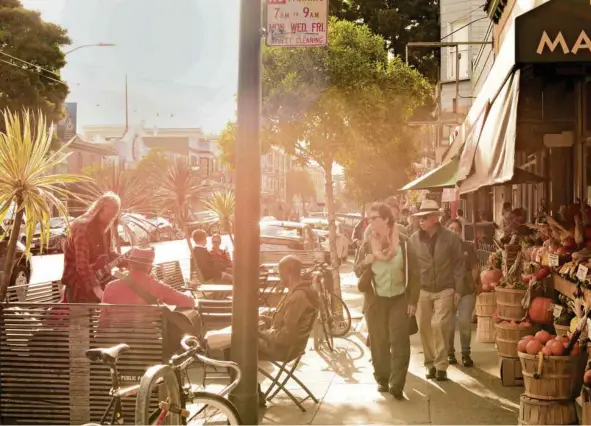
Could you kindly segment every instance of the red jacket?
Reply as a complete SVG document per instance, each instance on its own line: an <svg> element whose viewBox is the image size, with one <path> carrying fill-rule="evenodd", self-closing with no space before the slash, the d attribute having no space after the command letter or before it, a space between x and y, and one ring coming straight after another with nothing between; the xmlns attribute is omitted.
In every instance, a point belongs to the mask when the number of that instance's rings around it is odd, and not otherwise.
<svg viewBox="0 0 591 426"><path fill-rule="evenodd" d="M191 308L195 306L195 299L182 293L163 283L158 281L151 276L141 272L134 271L129 273L133 281L147 293L155 298L160 302L170 305L182 308ZM122 280L116 280L111 282L106 286L103 297L102 303L114 305L135 305L146 306L148 304L141 296L134 292L126 282ZM113 313L116 309L111 309L107 306L101 308L100 323L111 322L114 316Z"/></svg>

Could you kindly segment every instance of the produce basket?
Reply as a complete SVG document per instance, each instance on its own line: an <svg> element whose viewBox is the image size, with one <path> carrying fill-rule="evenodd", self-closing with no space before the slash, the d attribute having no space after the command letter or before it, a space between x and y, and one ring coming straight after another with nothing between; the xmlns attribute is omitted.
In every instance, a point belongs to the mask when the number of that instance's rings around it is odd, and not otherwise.
<svg viewBox="0 0 591 426"><path fill-rule="evenodd" d="M537 400L522 394L520 398L519 425L565 425L576 424L577 418L575 403L571 400L552 401L548 400Z"/></svg>
<svg viewBox="0 0 591 426"><path fill-rule="evenodd" d="M522 305L522 300L527 290L520 290L496 287L495 290L497 305L497 315L500 319L514 321L520 321L524 319L526 315L526 311Z"/></svg>
<svg viewBox="0 0 591 426"><path fill-rule="evenodd" d="M526 327L501 323L495 324L496 340L497 349L499 356L510 358L517 358L518 356L517 346L519 341L524 337L528 335L533 335L539 328L535 325L530 324Z"/></svg>
<svg viewBox="0 0 591 426"><path fill-rule="evenodd" d="M488 317L492 317L497 309L496 297L494 292L484 292L479 294L476 298L476 304L475 308L477 316Z"/></svg>
<svg viewBox="0 0 591 426"><path fill-rule="evenodd" d="M569 337L569 328L571 328L567 325L562 325L554 324L555 331L557 336L565 336Z"/></svg>
<svg viewBox="0 0 591 426"><path fill-rule="evenodd" d="M580 356L544 356L541 352L537 355L532 355L522 352L518 352L522 368L522 372L524 380L525 391L524 395L541 400L559 400L574 399L580 390L576 387L580 385L580 378L584 372L584 358Z"/></svg>
<svg viewBox="0 0 591 426"><path fill-rule="evenodd" d="M482 343L495 343L495 326L494 321L492 317L479 317L478 318L476 336L476 341Z"/></svg>

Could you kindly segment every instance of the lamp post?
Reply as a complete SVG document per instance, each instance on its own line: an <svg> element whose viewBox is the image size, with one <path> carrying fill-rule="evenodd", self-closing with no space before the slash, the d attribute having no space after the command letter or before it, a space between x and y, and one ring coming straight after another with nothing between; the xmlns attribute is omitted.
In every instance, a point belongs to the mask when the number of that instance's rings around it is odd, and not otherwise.
<svg viewBox="0 0 591 426"><path fill-rule="evenodd" d="M242 380L231 396L245 424L258 424L257 366L258 362L258 309L257 294L259 286L259 260L260 244L259 231L260 209L260 182L261 168L259 132L261 104L261 7L260 0L241 0L240 17L239 61L236 160L236 193L235 238L234 248L235 252L232 321L232 334L231 347L232 357L239 365L243 373Z"/></svg>
<svg viewBox="0 0 591 426"><path fill-rule="evenodd" d="M100 42L102 43L88 44L78 46L64 53L64 55L68 55L75 51L76 51L83 48L94 47L112 47L116 46L115 44L111 43L104 43Z"/></svg>

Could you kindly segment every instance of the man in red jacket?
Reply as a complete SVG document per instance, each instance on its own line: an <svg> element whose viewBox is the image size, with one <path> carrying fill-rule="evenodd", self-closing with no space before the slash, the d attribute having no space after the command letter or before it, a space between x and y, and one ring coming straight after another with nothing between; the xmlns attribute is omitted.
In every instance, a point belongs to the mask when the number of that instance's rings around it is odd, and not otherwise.
<svg viewBox="0 0 591 426"><path fill-rule="evenodd" d="M154 248L142 249L144 248L133 248L128 259L129 271L129 276L125 279L120 279L113 281L106 286L103 297L102 303L120 305L148 305L152 304L148 299L153 299L165 304L183 308L191 308L195 306L195 300L190 296L184 294L163 283L156 280L150 275L155 256ZM102 325L106 322L116 321L113 317L113 310L108 307L103 307L101 311L100 320Z"/></svg>

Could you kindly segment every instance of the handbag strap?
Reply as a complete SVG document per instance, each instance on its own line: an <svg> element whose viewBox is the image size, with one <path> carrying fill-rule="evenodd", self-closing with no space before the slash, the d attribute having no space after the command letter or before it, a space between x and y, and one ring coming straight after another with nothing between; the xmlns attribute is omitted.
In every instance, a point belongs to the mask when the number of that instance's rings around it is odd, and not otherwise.
<svg viewBox="0 0 591 426"><path fill-rule="evenodd" d="M152 295L137 285L137 284L128 274L123 281L133 292L140 297L149 305L159 305L158 299L157 299Z"/></svg>

